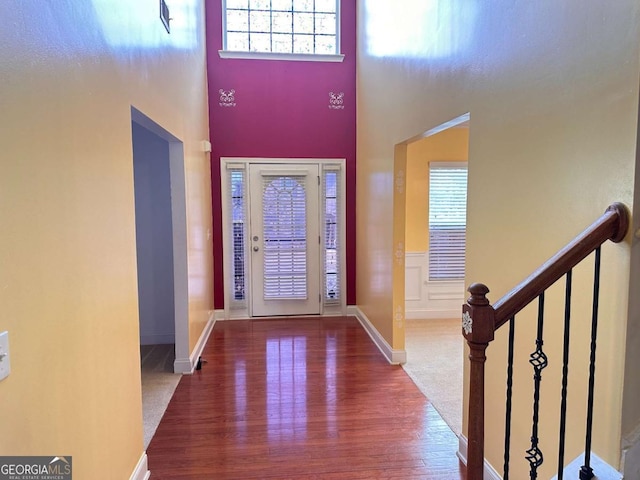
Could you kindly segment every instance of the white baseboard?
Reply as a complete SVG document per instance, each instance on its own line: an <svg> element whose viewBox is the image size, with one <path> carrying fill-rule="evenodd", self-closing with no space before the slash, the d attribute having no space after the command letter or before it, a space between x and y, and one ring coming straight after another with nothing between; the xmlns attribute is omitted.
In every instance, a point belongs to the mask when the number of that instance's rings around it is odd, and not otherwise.
<svg viewBox="0 0 640 480"><path fill-rule="evenodd" d="M215 311L213 315L210 316L208 321L199 338L191 355L190 358L192 369L190 373L192 373L195 368L204 348L213 329L216 321L215 318Z"/></svg>
<svg viewBox="0 0 640 480"><path fill-rule="evenodd" d="M215 320L218 321L237 321L248 320L252 320L252 317L249 317L247 313L245 312L238 314L230 314L229 316L225 316L223 312L222 318L218 319ZM262 318L260 317L253 317L253 319L258 318Z"/></svg>
<svg viewBox="0 0 640 480"><path fill-rule="evenodd" d="M453 319L457 318L461 316L461 307L454 309L442 310L420 309L415 309L407 308L405 311L405 319Z"/></svg>
<svg viewBox="0 0 640 480"><path fill-rule="evenodd" d="M468 439L462 434L458 436L459 440L459 448L457 454L458 457L466 467L467 463ZM502 480L501 476L486 459L484 460L483 477L484 480Z"/></svg>
<svg viewBox="0 0 640 480"><path fill-rule="evenodd" d="M252 320L245 309L233 310L227 313L224 309L214 310L214 317L216 321ZM321 317L350 316L357 316L357 306L351 305L344 308L340 307L340 310L330 311L326 311L320 315ZM253 317L257 319L262 317Z"/></svg>
<svg viewBox="0 0 640 480"><path fill-rule="evenodd" d="M179 374L191 374L193 370L192 371L192 366L190 358L179 358L181 359L176 358L174 362L174 373Z"/></svg>
<svg viewBox="0 0 640 480"><path fill-rule="evenodd" d="M392 364L399 364L406 363L406 350L394 350L373 325L365 314L357 307L355 307L355 315L365 330L388 361ZM348 307L348 312L350 311L351 307Z"/></svg>
<svg viewBox="0 0 640 480"><path fill-rule="evenodd" d="M224 321L247 320L252 320L248 313L248 309L246 308L223 309L219 309L214 311L214 317L216 321Z"/></svg>
<svg viewBox="0 0 640 480"><path fill-rule="evenodd" d="M148 480L150 477L150 473L148 469L147 458L146 452L143 452L134 470L131 475L129 480Z"/></svg>
<svg viewBox="0 0 640 480"><path fill-rule="evenodd" d="M192 374L196 367L199 357L200 357L216 321L215 318L215 312L211 312L209 319L198 340L189 358L176 359L174 363L174 372L184 374Z"/></svg>

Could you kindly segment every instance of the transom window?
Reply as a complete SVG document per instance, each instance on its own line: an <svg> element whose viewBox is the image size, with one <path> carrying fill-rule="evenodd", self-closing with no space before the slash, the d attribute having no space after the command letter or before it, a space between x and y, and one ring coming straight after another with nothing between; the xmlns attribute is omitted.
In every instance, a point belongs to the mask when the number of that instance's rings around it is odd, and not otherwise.
<svg viewBox="0 0 640 480"><path fill-rule="evenodd" d="M323 55L339 55L338 27L339 15L338 0L223 0L223 17L224 21L223 34L223 50L235 52Z"/></svg>

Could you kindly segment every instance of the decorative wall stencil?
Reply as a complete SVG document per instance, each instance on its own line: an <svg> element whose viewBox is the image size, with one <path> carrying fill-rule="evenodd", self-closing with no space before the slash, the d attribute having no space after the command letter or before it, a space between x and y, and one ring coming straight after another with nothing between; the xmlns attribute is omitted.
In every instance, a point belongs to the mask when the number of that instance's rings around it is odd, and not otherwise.
<svg viewBox="0 0 640 480"><path fill-rule="evenodd" d="M396 189L399 194L403 194L404 193L405 185L405 174L404 170L399 170L396 175L395 185L396 183Z"/></svg>
<svg viewBox="0 0 640 480"><path fill-rule="evenodd" d="M344 92L337 93L331 92L329 92L329 108L332 109L344 109Z"/></svg>
<svg viewBox="0 0 640 480"><path fill-rule="evenodd" d="M397 306L394 315L394 322L396 327L399 328L403 328L405 315L404 314L403 307L401 306Z"/></svg>
<svg viewBox="0 0 640 480"><path fill-rule="evenodd" d="M464 312L462 318L462 327L464 330L465 334L469 335L472 331L473 320L472 319L468 312Z"/></svg>
<svg viewBox="0 0 640 480"><path fill-rule="evenodd" d="M219 105L225 107L236 107L235 96L235 91L236 90L232 89L228 91L221 89L219 90L220 96L220 101Z"/></svg>
<svg viewBox="0 0 640 480"><path fill-rule="evenodd" d="M395 255L395 259L396 263L399 267L404 265L405 257L404 245L403 242L399 242L396 248Z"/></svg>

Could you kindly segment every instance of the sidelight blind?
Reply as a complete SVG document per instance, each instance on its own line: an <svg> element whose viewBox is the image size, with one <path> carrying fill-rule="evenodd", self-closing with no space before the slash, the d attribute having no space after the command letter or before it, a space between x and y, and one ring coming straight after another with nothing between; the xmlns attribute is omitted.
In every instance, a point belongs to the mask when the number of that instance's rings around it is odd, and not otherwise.
<svg viewBox="0 0 640 480"><path fill-rule="evenodd" d="M467 168L466 163L453 163L431 162L429 170L430 174L429 187L429 280L435 281L464 279L465 268L467 178Z"/></svg>
<svg viewBox="0 0 640 480"><path fill-rule="evenodd" d="M336 304L340 304L341 300L340 261L341 252L340 235L340 227L341 222L340 213L340 195L341 191L340 176L340 170L329 166L323 170L322 190L324 225L324 256L324 301L325 305Z"/></svg>
<svg viewBox="0 0 640 480"><path fill-rule="evenodd" d="M245 259L246 231L246 207L247 203L246 198L247 193L246 188L246 171L243 165L229 165L227 169L227 184L229 187L228 218L231 224L228 230L231 235L231 243L233 254L231 262L232 278L232 289L230 301L230 306L235 307L242 307L246 306L246 282Z"/></svg>

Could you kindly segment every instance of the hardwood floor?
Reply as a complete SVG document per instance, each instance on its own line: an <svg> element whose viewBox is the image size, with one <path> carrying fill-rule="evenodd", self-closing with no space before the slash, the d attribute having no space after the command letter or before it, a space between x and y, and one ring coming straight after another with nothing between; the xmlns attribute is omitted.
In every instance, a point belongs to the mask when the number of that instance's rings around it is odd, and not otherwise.
<svg viewBox="0 0 640 480"><path fill-rule="evenodd" d="M457 438L401 368L388 364L354 317L324 317L217 322L202 357L206 361L201 370L183 377L148 449L149 465L152 479L422 479L466 479L456 455Z"/></svg>

